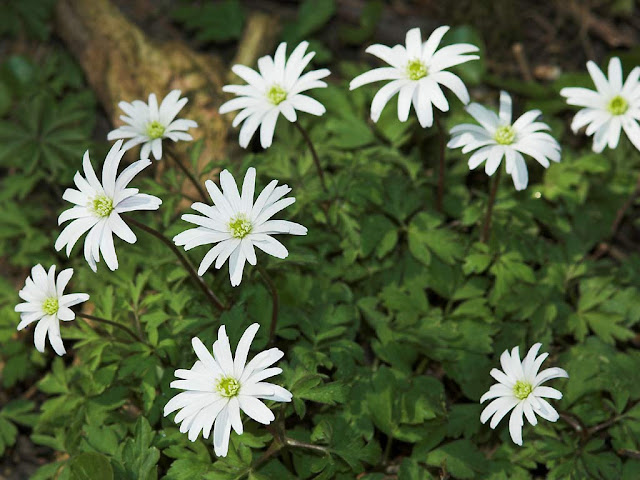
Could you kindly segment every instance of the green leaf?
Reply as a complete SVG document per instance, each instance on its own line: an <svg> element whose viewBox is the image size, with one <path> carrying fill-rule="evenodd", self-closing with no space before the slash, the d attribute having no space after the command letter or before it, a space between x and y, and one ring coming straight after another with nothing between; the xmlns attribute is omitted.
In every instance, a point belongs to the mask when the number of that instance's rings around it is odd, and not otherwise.
<svg viewBox="0 0 640 480"><path fill-rule="evenodd" d="M152 446L152 442L154 433L146 418L140 416L135 425L133 438L128 438L125 443L121 446L118 457L118 461L114 462L114 469L116 478L125 480L155 480L158 478L157 463L160 457L160 452L156 447Z"/></svg>
<svg viewBox="0 0 640 480"><path fill-rule="evenodd" d="M291 42L298 42L314 33L326 24L334 14L336 10L335 0L303 0L299 7L296 22L286 25L282 35L285 40Z"/></svg>
<svg viewBox="0 0 640 480"><path fill-rule="evenodd" d="M114 473L108 458L102 454L90 452L85 452L73 458L69 463L69 467L71 471L71 478L74 480L114 480Z"/></svg>
<svg viewBox="0 0 640 480"><path fill-rule="evenodd" d="M184 4L171 11L171 16L177 21L183 25L185 29L195 34L195 39L200 43L206 43L211 42L220 43L239 38L243 30L245 19L244 10L239 0L222 0L222 1L200 4Z"/></svg>
<svg viewBox="0 0 640 480"><path fill-rule="evenodd" d="M447 444L427 454L426 464L436 467L440 467L451 474L453 477L462 479L482 477L481 474L486 471L487 465L483 454L468 440L459 440Z"/></svg>

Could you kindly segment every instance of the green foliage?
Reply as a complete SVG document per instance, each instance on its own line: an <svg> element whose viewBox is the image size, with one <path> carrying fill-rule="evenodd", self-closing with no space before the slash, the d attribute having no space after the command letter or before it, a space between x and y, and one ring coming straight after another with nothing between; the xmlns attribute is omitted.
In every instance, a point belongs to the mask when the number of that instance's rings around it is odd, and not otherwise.
<svg viewBox="0 0 640 480"><path fill-rule="evenodd" d="M17 37L24 34L39 40L46 40L50 33L50 29L49 22L52 15L55 4L55 0L0 0L0 36L5 35L9 35L13 37Z"/></svg>
<svg viewBox="0 0 640 480"><path fill-rule="evenodd" d="M211 438L190 442L162 409L177 390L170 388L176 368L189 368L195 360L190 341L196 335L210 346L219 325L226 324L233 346L250 323L262 325L252 349L266 349L273 302L256 269L247 265L242 285L231 289L226 268L208 271L202 278L231 308L220 313L199 291L168 248L140 231L133 246L117 240L120 269L90 272L77 245L69 259L52 251L63 194L88 147L96 165L103 152L90 142L97 106L78 68L65 51L53 47L44 62L25 56L9 56L0 67L0 167L4 172L0 194L0 250L7 274L0 281L0 365L3 407L0 411L0 453L11 453L20 434L51 453L34 479L329 479L576 479L634 480L640 477L640 355L636 347L640 321L640 259L636 248L624 244L623 260L594 254L601 243L609 241L608 227L634 186L640 165L636 150L624 139L616 150L596 155L566 128L566 107L556 96L561 86L582 84L585 75L566 74L549 86L490 77L483 62L470 62L458 71L468 83L509 88L527 108L542 108L563 148L562 162L544 170L531 161L529 189L517 193L506 179L498 191L490 242L479 242L488 182L484 173L469 174L465 155L448 149L444 213L434 209L439 138L435 129L421 130L414 119L400 124L392 101L375 125L368 118L375 86L347 92L347 82L364 67L348 62L329 65L336 76L329 89L313 92L329 112L320 119L299 115L317 149L328 179L329 193L323 191L306 145L296 129L281 119L272 148L207 165L204 175L214 180L217 167L229 168L238 179L249 166L257 166L259 189L275 178L291 186L297 202L281 214L308 227L308 236L282 239L291 254L284 262L260 253L258 261L272 276L279 298L276 345L285 352L277 382L294 393L291 404L269 404L278 420L267 429L247 419L241 437L232 432L228 457L215 458ZM554 403L563 414L563 420L524 426L524 447L511 443L505 419L494 431L479 422L481 396L493 382L489 374L504 349L519 345L522 351L538 340L551 355L546 364L566 368L571 378L553 383L565 396ZM74 267L71 291L90 293L89 312L132 330L144 343L114 325L77 319L61 326L68 355L62 358L33 349L33 327L17 333L16 294L33 263ZM183 2L171 15L202 44L237 39L245 23L240 1ZM159 213L136 212L136 218L172 236L185 229L179 174L169 167L161 175L151 166L148 178L136 178L132 186L164 199ZM281 33L288 42L323 36L335 15L337 1L302 2L295 19ZM359 23L336 30L340 42L354 46L370 40L381 16L382 2L368 2ZM475 29L462 26L446 34L445 42L471 42L484 47ZM441 119L449 127L468 119L459 102L449 95L453 110ZM202 144L191 145L191 165L198 164ZM203 246L187 253L196 264L206 252Z"/></svg>
<svg viewBox="0 0 640 480"><path fill-rule="evenodd" d="M195 40L200 43L207 43L211 42L218 43L226 42L239 38L243 29L245 17L243 8L238 0L226 0L215 2L196 3L191 0L184 0L180 5L171 11L172 18L179 23L188 31L194 34Z"/></svg>

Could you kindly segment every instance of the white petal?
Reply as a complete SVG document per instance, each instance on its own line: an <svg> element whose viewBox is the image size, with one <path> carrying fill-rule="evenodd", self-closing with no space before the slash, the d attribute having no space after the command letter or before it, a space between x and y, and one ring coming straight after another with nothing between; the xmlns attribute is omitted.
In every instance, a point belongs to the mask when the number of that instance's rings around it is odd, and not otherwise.
<svg viewBox="0 0 640 480"><path fill-rule="evenodd" d="M551 367L553 368L546 369L536 375L534 382L534 387L537 387L543 383L549 380L556 378L569 378L568 373L563 369L556 367Z"/></svg>
<svg viewBox="0 0 640 480"><path fill-rule="evenodd" d="M247 328L243 334L237 346L233 363L234 365L234 375L236 378L240 378L244 369L251 344L260 326L258 323L254 323Z"/></svg>
<svg viewBox="0 0 640 480"><path fill-rule="evenodd" d="M232 376L234 372L234 368L229 339L226 333L226 329L224 325L219 327L217 340L213 345L213 350L215 358L225 375Z"/></svg>
<svg viewBox="0 0 640 480"><path fill-rule="evenodd" d="M245 395L239 395L238 398L240 407L249 417L258 422L267 425L271 423L275 418L274 413L259 400L253 397Z"/></svg>
<svg viewBox="0 0 640 480"><path fill-rule="evenodd" d="M55 320L53 316L46 316L40 320L36 326L34 334L34 342L36 349L40 352L44 352L45 344L45 340L47 332L51 325Z"/></svg>
<svg viewBox="0 0 640 480"><path fill-rule="evenodd" d="M229 415L229 419L232 427L239 436L243 433L243 426L242 421L240 415L240 409L239 402L237 397L232 397L229 402L227 408Z"/></svg>
<svg viewBox="0 0 640 480"><path fill-rule="evenodd" d="M391 67L383 67L381 68L377 68L366 72L356 77L350 82L349 89L353 90L367 84L379 81L390 80L396 80L402 78L403 74L398 69Z"/></svg>
<svg viewBox="0 0 640 480"><path fill-rule="evenodd" d="M371 105L371 117L374 122L377 122L381 114L384 107L387 103L403 86L409 82L408 80L394 80L381 88L375 95Z"/></svg>
<svg viewBox="0 0 640 480"><path fill-rule="evenodd" d="M522 439L523 415L523 408L522 403L519 403L514 409L511 414L509 422L509 429L511 437L514 443L521 446L523 442Z"/></svg>
<svg viewBox="0 0 640 480"><path fill-rule="evenodd" d="M405 42L407 53L410 58L420 58L422 54L422 44L421 33L419 28L412 28L406 33L406 37Z"/></svg>
<svg viewBox="0 0 640 480"><path fill-rule="evenodd" d="M217 362L212 355L199 338L195 337L192 340L192 346L199 360L215 375L219 375L223 373L221 368Z"/></svg>
<svg viewBox="0 0 640 480"><path fill-rule="evenodd" d="M215 421L214 428L213 442L215 454L220 457L225 457L228 452L228 448L231 426L228 409L224 408L217 417Z"/></svg>
<svg viewBox="0 0 640 480"><path fill-rule="evenodd" d="M422 50L422 57L425 61L429 61L437 49L443 37L447 32L451 28L448 26L440 26L433 31L427 40L423 45Z"/></svg>
<svg viewBox="0 0 640 480"><path fill-rule="evenodd" d="M511 125L512 121L512 100L510 95L505 91L500 91L500 97L499 116L502 122L506 125Z"/></svg>
<svg viewBox="0 0 640 480"><path fill-rule="evenodd" d="M64 345L61 338L59 324L54 318L51 322L49 327L48 332L49 341L56 354L60 356L64 355L66 352Z"/></svg>
<svg viewBox="0 0 640 480"><path fill-rule="evenodd" d="M274 134L276 123L280 112L278 109L274 109L265 115L261 124L260 130L260 134L261 146L266 149L271 146Z"/></svg>
<svg viewBox="0 0 640 480"><path fill-rule="evenodd" d="M283 259L288 256L288 251L284 245L274 238L267 235L264 237L260 237L260 240L252 240L254 246L260 249L266 253L273 256L277 258Z"/></svg>

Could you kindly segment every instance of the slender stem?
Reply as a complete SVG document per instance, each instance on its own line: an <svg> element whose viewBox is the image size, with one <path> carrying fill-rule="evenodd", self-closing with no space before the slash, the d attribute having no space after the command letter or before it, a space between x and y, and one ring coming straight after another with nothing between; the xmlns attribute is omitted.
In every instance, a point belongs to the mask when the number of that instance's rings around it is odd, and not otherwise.
<svg viewBox="0 0 640 480"><path fill-rule="evenodd" d="M204 202L208 202L208 196L203 186L188 168L180 161L179 157L172 149L167 146L166 150L167 156L171 158L173 161L185 175L190 181L196 189Z"/></svg>
<svg viewBox="0 0 640 480"><path fill-rule="evenodd" d="M267 272L264 268L258 265L258 270L262 277L267 287L270 291L272 298L272 314L270 327L269 334L269 344L272 344L275 338L275 335L278 317L278 307L279 302L278 297L277 290L275 286Z"/></svg>
<svg viewBox="0 0 640 480"><path fill-rule="evenodd" d="M256 470L271 457L276 454L283 448L283 444L278 441L275 437L273 441L265 453L250 467L250 471L254 471Z"/></svg>
<svg viewBox="0 0 640 480"><path fill-rule="evenodd" d="M187 258L175 245L172 241L161 233L154 229L129 217L127 217L128 222L140 229L156 237L169 247L180 261L191 277L194 282L198 285L203 292L216 307L220 310L226 310L226 306L222 302L208 286L198 274Z"/></svg>
<svg viewBox="0 0 640 480"><path fill-rule="evenodd" d="M580 438L583 443L587 441L589 436L588 430L580 418L570 413L562 411L559 411L559 417L567 423L576 433Z"/></svg>
<svg viewBox="0 0 640 480"><path fill-rule="evenodd" d="M482 243L487 243L489 238L491 226L492 214L493 208L495 201L497 191L499 186L502 170L501 168L498 168L491 188L490 195L488 202L481 238Z"/></svg>
<svg viewBox="0 0 640 480"><path fill-rule="evenodd" d="M444 182L445 170L445 162L446 140L446 133L438 115L435 115L435 120L439 133L439 169L438 176L437 199L436 205L437 211L441 213L443 210Z"/></svg>
<svg viewBox="0 0 640 480"><path fill-rule="evenodd" d="M288 437L284 437L284 442L286 446L298 448L302 448L322 453L324 455L330 455L330 449L327 447L299 441Z"/></svg>
<svg viewBox="0 0 640 480"><path fill-rule="evenodd" d="M640 451L632 450L623 448L618 450L618 454L624 456L635 459L640 460Z"/></svg>
<svg viewBox="0 0 640 480"><path fill-rule="evenodd" d="M319 158L311 139L307 132L298 122L294 122L294 124L299 131L303 137L308 146L316 167L323 188L325 192L329 192L328 191L326 184L323 170L321 166Z"/></svg>
<svg viewBox="0 0 640 480"><path fill-rule="evenodd" d="M146 344L148 343L132 330L122 324L114 321L91 315L80 312L76 312L76 316L86 319L114 326L126 332L132 337L136 340L142 343Z"/></svg>
<svg viewBox="0 0 640 480"><path fill-rule="evenodd" d="M618 230L620 224L624 218L628 210L632 205L637 196L640 195L640 176L639 174L636 185L633 191L626 201L619 209L617 212L616 217L612 225L610 233L610 237L613 238Z"/></svg>

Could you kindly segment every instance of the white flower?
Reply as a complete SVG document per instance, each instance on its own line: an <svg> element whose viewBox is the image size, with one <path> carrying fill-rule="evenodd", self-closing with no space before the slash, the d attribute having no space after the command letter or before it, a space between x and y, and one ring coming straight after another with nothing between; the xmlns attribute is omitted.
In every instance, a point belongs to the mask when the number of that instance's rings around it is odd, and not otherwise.
<svg viewBox="0 0 640 480"><path fill-rule="evenodd" d="M492 417L490 426L493 430L505 415L513 409L509 422L510 435L515 444L522 445L523 413L531 425L535 426L537 422L536 414L547 420L554 422L560 417L556 411L544 398L551 398L558 399L562 398L562 393L554 388L540 385L549 380L556 378L568 378L567 372L560 368L554 367L538 372L548 353L544 353L535 358L542 344L536 343L531 348L521 363L518 346L513 349L510 355L507 349L501 354L500 361L504 372L494 368L490 373L499 383L493 385L488 392L481 397L480 404L490 399L495 399L482 411L480 419L483 424Z"/></svg>
<svg viewBox="0 0 640 480"><path fill-rule="evenodd" d="M436 51L444 34L450 29L447 25L435 29L426 42L422 43L420 29L415 27L406 33L406 48L399 44L391 48L377 43L367 48L366 52L372 54L388 63L390 67L378 68L364 73L353 79L350 84L350 91L368 83L386 80L392 80L378 91L371 104L371 119L377 122L384 107L393 96L399 92L398 105L398 117L401 122L407 121L412 103L417 114L420 125L424 128L433 125L433 114L432 105L444 112L450 109L440 85L447 87L465 104L469 102L469 95L463 82L455 75L445 69L480 58L469 53L479 51L476 46L469 44L453 44Z"/></svg>
<svg viewBox="0 0 640 480"><path fill-rule="evenodd" d="M327 87L326 82L319 80L331 74L328 69L313 70L302 75L303 71L314 56L316 52L305 53L309 44L305 41L299 44L291 54L287 61L285 57L286 42L279 45L273 58L269 56L261 57L258 61L259 73L248 67L239 64L232 67L232 71L248 83L248 85L228 85L223 87L223 91L233 93L239 96L222 105L218 111L222 114L241 109L232 122L234 127L245 121L240 131L239 142L243 149L247 147L256 130L260 127L260 138L262 147L267 148L271 145L277 120L280 113L290 122L295 122L297 118L296 110L320 116L325 112L324 106L316 100L301 93L311 89Z"/></svg>
<svg viewBox="0 0 640 480"><path fill-rule="evenodd" d="M530 110L512 123L512 100L508 93L501 91L499 115L475 103L468 105L465 109L481 125L463 124L451 128L452 139L446 144L450 148L463 147L461 152L466 153L476 150L469 160L469 168L474 169L486 160L485 171L489 176L493 175L500 165L502 158L506 158L506 172L511 175L516 189L523 190L528 185L528 172L522 153L531 156L545 168L550 167L549 159L559 163L561 148L557 141L547 133L541 131L551 129L544 123L535 121L542 113L538 110Z"/></svg>
<svg viewBox="0 0 640 480"><path fill-rule="evenodd" d="M98 179L91 164L88 151L84 153L83 164L85 179L78 171L74 177L74 181L79 190L67 189L62 198L76 205L63 212L58 219L58 224L74 219L60 234L55 243L55 248L58 252L66 245L66 252L68 257L76 242L85 232L89 231L84 244L84 257L93 271L97 270L96 264L100 259L100 251L108 267L112 270L119 268L113 241L113 233L128 243L136 243L136 236L119 215L128 211L144 210L157 210L162 202L158 197L140 193L137 188L126 188L130 181L142 170L152 163L149 159L137 161L130 165L116 178L119 163L126 150L121 148L122 139L115 143L106 156L102 171L102 184Z"/></svg>
<svg viewBox="0 0 640 480"><path fill-rule="evenodd" d="M227 453L231 427L240 436L243 432L243 425L240 414L240 409L257 422L267 425L276 418L271 411L260 399L284 402L290 402L293 394L280 386L262 381L268 378L281 373L281 369L276 367L268 368L284 355L277 347L261 352L246 364L250 346L260 325L254 323L242 334L233 359L229 342L224 325L219 328L217 341L213 345L213 356L198 338L192 338L192 344L198 359L190 370L180 369L175 371L175 377L182 379L171 382L170 387L186 390L172 398L164 407L164 417L179 409L174 421L180 425L181 433L189 432L188 437L193 443L202 430L203 437L208 439L213 426L213 443L216 456L224 457Z"/></svg>
<svg viewBox="0 0 640 480"><path fill-rule="evenodd" d="M16 330L21 330L33 322L38 321L34 335L34 343L38 351L44 352L45 338L48 334L51 345L56 353L61 356L66 352L60 334L59 320L70 321L75 319L75 314L69 307L79 304L88 300L90 295L84 293L70 294L63 295L64 290L73 274L73 269L69 268L62 271L55 277L55 265L51 266L48 272L39 264L32 268L30 277L27 277L24 288L19 291L19 296L26 302L16 305L15 311L20 312L21 320Z"/></svg>
<svg viewBox="0 0 640 480"><path fill-rule="evenodd" d="M125 151L139 144L143 144L140 154L141 159L148 159L151 151L157 161L162 157L162 139L167 138L176 142L180 140L190 141L194 139L186 131L190 128L195 128L199 125L194 121L185 119L173 120L187 102L187 98L180 99L181 90L172 90L163 100L159 108L155 93L150 93L148 104L136 99L131 103L121 101L118 106L127 114L119 117L127 124L109 132L107 140L122 139L129 139L123 146Z"/></svg>
<svg viewBox="0 0 640 480"><path fill-rule="evenodd" d="M229 258L229 273L232 286L237 286L241 283L245 260L254 266L257 262L254 246L273 256L283 259L288 255L287 248L270 235L279 234L306 235L307 229L303 226L289 221L279 220L269 220L272 216L295 202L293 197L281 198L292 190L287 184L276 187L278 180L271 181L253 203L256 172L254 167L247 169L240 196L234 177L226 169L219 174L222 193L213 181L207 180L205 185L215 205L211 206L198 202L193 204L192 208L203 215L185 214L181 219L200 226L181 233L174 237L174 242L187 250L206 244L217 244L204 256L197 273L202 276L216 259L215 268L220 269Z"/></svg>
<svg viewBox="0 0 640 480"><path fill-rule="evenodd" d="M594 135L593 146L593 151L601 153L607 144L611 148L617 147L622 128L634 146L640 150L640 127L637 122L640 118L640 67L635 67L631 72L623 84L623 74L620 59L615 57L610 59L608 67L608 79L593 61L587 62L587 68L596 87L597 91L590 90L585 88L563 88L559 93L566 98L569 105L574 105L585 107L576 114L572 122L571 127L574 133L586 125L586 136Z"/></svg>

